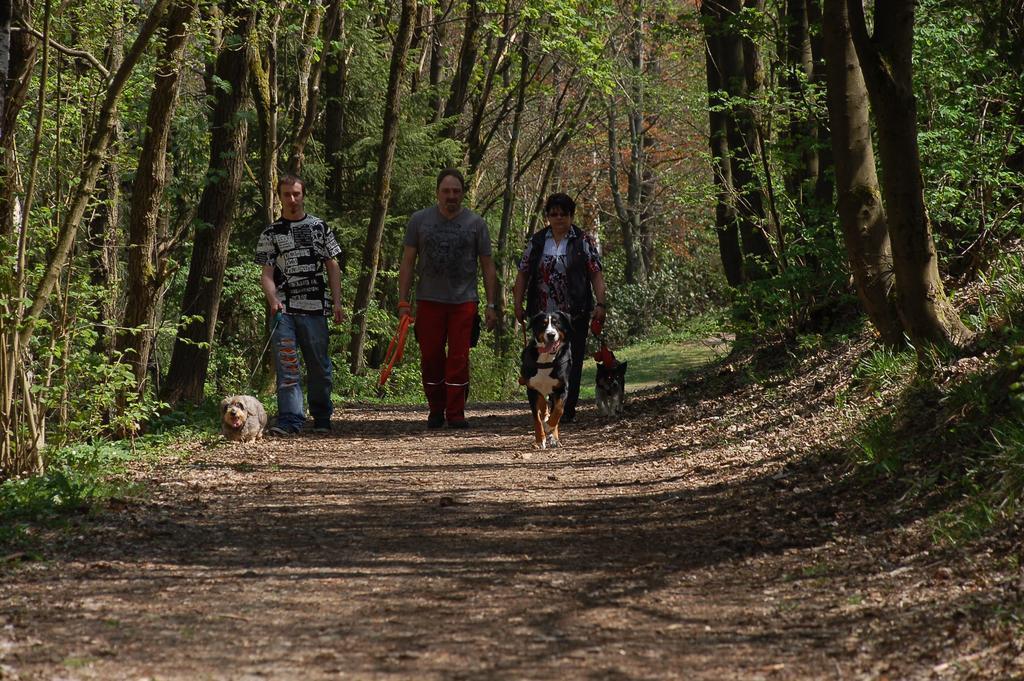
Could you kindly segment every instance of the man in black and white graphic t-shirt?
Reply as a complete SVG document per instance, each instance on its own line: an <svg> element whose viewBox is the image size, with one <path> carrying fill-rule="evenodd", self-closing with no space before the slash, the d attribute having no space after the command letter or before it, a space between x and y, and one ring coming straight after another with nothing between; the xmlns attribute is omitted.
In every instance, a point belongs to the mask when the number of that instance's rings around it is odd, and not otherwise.
<svg viewBox="0 0 1024 681"><path fill-rule="evenodd" d="M288 175L279 180L278 192L282 205L282 217L261 233L255 259L262 268L261 285L275 319L273 337L277 375L278 417L270 432L279 435L297 434L306 421L299 367L299 351L305 364L309 407L316 432L330 432L332 376L332 367L328 349L327 317L331 316L337 325L343 320L340 293L340 270L336 259L341 250L332 232L320 218L304 213L304 183L300 178ZM280 271L284 281L275 281L275 268ZM329 296L324 281L325 271L330 288Z"/></svg>

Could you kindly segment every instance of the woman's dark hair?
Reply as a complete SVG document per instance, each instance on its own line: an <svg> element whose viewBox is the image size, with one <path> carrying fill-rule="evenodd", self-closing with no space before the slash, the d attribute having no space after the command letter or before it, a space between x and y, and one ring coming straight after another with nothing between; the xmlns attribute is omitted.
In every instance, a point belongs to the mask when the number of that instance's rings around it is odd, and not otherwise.
<svg viewBox="0 0 1024 681"><path fill-rule="evenodd" d="M437 175L436 188L439 188L443 180L448 176L455 177L460 183L462 190L465 191L465 180L462 174L458 169L452 168L445 168Z"/></svg>
<svg viewBox="0 0 1024 681"><path fill-rule="evenodd" d="M559 208L566 212L570 217L574 216L576 205L570 196L564 193L553 193L547 199L544 208L544 212L548 213L554 208Z"/></svg>

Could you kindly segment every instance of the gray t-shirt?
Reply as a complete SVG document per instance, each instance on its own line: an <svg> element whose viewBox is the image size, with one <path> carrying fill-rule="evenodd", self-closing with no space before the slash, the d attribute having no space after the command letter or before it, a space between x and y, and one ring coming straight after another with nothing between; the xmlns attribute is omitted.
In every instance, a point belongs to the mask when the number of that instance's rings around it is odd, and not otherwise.
<svg viewBox="0 0 1024 681"><path fill-rule="evenodd" d="M445 303L461 303L478 300L477 289L477 265L479 256L491 256L491 244L488 230L484 218L465 208L451 220L444 218L435 205L417 212L411 217L406 230L404 245L417 248L417 282L416 299Z"/></svg>

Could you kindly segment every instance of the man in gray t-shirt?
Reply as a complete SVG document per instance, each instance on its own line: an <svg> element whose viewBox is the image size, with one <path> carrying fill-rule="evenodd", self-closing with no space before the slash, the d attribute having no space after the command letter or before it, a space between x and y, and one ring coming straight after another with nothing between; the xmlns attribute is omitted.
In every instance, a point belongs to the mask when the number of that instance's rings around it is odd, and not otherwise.
<svg viewBox="0 0 1024 681"><path fill-rule="evenodd" d="M487 303L485 316L487 329L493 329L497 320L494 300L497 294L497 276L491 253L490 239L486 224L479 215L462 207L464 179L457 169L446 169L439 174L437 182L437 204L413 214L407 227L399 276L399 318L412 314L409 297L414 271L417 276L415 329L421 352L421 370L424 389L429 405L428 428L439 428L447 421L451 428L468 427L464 411L469 382L469 351L471 334L478 307L477 280L477 261L483 273Z"/></svg>

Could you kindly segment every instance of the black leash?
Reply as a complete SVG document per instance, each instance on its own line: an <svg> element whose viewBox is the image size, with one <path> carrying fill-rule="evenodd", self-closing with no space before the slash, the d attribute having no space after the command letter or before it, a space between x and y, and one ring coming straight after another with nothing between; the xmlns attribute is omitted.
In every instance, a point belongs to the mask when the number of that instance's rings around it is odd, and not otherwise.
<svg viewBox="0 0 1024 681"><path fill-rule="evenodd" d="M283 312L279 310L274 317L274 324L270 330L266 344L258 357L249 379L250 384L261 364L264 356L268 350L275 332L279 325L283 315Z"/></svg>

